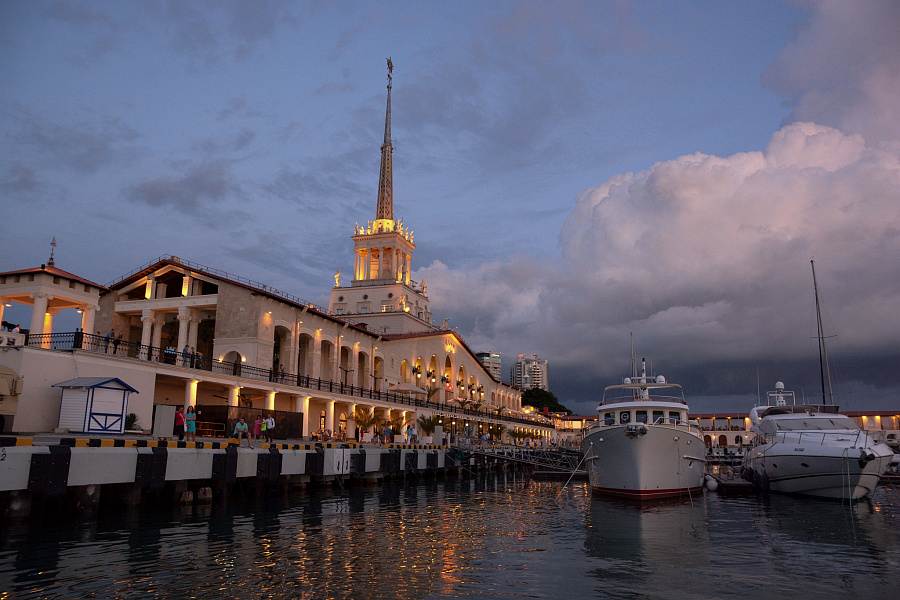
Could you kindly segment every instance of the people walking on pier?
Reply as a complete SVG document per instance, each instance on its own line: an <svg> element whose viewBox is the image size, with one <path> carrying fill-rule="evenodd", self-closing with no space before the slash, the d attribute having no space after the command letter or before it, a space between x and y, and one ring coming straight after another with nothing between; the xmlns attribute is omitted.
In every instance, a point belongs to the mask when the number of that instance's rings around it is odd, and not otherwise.
<svg viewBox="0 0 900 600"><path fill-rule="evenodd" d="M174 431L174 435L177 436L179 441L184 441L185 427L186 421L182 406L178 406L176 409Z"/></svg>
<svg viewBox="0 0 900 600"><path fill-rule="evenodd" d="M258 440L262 440L263 436L264 428L264 422L261 415L257 415L254 425L252 434L254 439Z"/></svg>
<svg viewBox="0 0 900 600"><path fill-rule="evenodd" d="M242 438L246 438L248 441L248 445L252 450L253 446L248 429L248 425L243 417L241 417L235 427L233 434L238 440L239 447L242 443Z"/></svg>
<svg viewBox="0 0 900 600"><path fill-rule="evenodd" d="M265 436L269 443L273 443L273 431L275 427L275 420L272 414L267 414L265 421Z"/></svg>
<svg viewBox="0 0 900 600"><path fill-rule="evenodd" d="M196 442L196 414L193 406L189 406L184 416L186 423L186 435L187 441Z"/></svg>

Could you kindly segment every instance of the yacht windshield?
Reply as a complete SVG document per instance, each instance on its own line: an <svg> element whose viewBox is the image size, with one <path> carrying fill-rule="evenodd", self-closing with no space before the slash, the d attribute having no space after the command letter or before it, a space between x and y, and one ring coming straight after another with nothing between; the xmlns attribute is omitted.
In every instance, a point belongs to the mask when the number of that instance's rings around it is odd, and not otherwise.
<svg viewBox="0 0 900 600"><path fill-rule="evenodd" d="M777 429L781 431L814 430L857 430L859 429L855 422L850 418L837 416L833 417L814 417L808 417L780 419L776 421Z"/></svg>

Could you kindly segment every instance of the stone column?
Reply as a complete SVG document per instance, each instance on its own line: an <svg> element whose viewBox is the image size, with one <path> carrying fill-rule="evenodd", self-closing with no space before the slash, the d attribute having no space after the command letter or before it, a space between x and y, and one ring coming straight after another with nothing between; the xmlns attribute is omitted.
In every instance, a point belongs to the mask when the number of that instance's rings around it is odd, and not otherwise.
<svg viewBox="0 0 900 600"><path fill-rule="evenodd" d="M239 394L242 386L231 386L229 389L229 405L234 407L239 406Z"/></svg>
<svg viewBox="0 0 900 600"><path fill-rule="evenodd" d="M81 329L86 334L94 334L93 327L94 329L95 316L99 309L99 305L85 305L82 316Z"/></svg>
<svg viewBox="0 0 900 600"><path fill-rule="evenodd" d="M321 334L321 330L317 330L314 335L310 350L312 354L310 369L310 376L315 379L321 378L321 370L322 354L321 347L322 341Z"/></svg>
<svg viewBox="0 0 900 600"><path fill-rule="evenodd" d="M48 308L45 313L44 318L44 322L43 333L48 334L53 334L53 321L55 316L59 311L56 309Z"/></svg>
<svg viewBox="0 0 900 600"><path fill-rule="evenodd" d="M146 360L149 350L147 347L151 345L152 341L153 324L155 319L153 310L147 309L143 309L141 319L142 323L141 352L141 358Z"/></svg>
<svg viewBox="0 0 900 600"><path fill-rule="evenodd" d="M153 329L151 339L151 345L159 349L161 345L161 334L165 319L164 315L158 315L154 313L152 323ZM158 361L161 357L162 349L159 350L160 356L155 357Z"/></svg>
<svg viewBox="0 0 900 600"><path fill-rule="evenodd" d="M309 438L310 434L309 421L309 410L310 396L299 397L299 410L302 414L302 428L301 437L305 437Z"/></svg>
<svg viewBox="0 0 900 600"><path fill-rule="evenodd" d="M185 393L184 408L186 412L188 406L196 406L197 389L199 381L197 380L191 380L186 382L185 389Z"/></svg>
<svg viewBox="0 0 900 600"><path fill-rule="evenodd" d="M7 299L4 297L0 296L0 323L2 323L3 318L5 310Z"/></svg>
<svg viewBox="0 0 900 600"><path fill-rule="evenodd" d="M34 300L29 331L30 335L39 335L44 333L44 326L48 303L54 296L41 292L29 294Z"/></svg>
<svg viewBox="0 0 900 600"><path fill-rule="evenodd" d="M267 398L266 407L267 411L275 411L275 401L276 391L272 389L268 394Z"/></svg>
<svg viewBox="0 0 900 600"><path fill-rule="evenodd" d="M326 429L330 429L333 433L335 431L334 416L335 400L327 400L326 403Z"/></svg>
<svg viewBox="0 0 900 600"><path fill-rule="evenodd" d="M404 283L409 286L410 282L411 260L411 255L407 253L406 258L406 266L405 270Z"/></svg>
<svg viewBox="0 0 900 600"><path fill-rule="evenodd" d="M188 339L187 344L192 347L196 350L198 337L198 331L199 325L201 318L193 314L192 315L189 322L188 335Z"/></svg>
<svg viewBox="0 0 900 600"><path fill-rule="evenodd" d="M177 318L179 322L178 335L178 342L176 346L176 351L180 353L184 346L188 344L188 336L191 317L189 308L185 307L179 307Z"/></svg>
<svg viewBox="0 0 900 600"><path fill-rule="evenodd" d="M347 429L347 437L349 438L355 435L356 422L354 417L357 404L355 403L350 403L348 406Z"/></svg>

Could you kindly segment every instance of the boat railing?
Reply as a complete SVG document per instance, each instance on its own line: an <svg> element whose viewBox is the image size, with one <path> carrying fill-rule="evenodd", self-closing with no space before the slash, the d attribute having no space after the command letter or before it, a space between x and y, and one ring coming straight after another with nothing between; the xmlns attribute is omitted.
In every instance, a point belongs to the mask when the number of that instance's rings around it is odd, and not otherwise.
<svg viewBox="0 0 900 600"><path fill-rule="evenodd" d="M855 433L849 429L845 432L827 431L783 431L762 436L765 443L788 443L790 436L790 442L798 444L803 443L824 446L826 441L852 441L854 446L858 446L860 441L860 436L868 437L866 432L858 429Z"/></svg>

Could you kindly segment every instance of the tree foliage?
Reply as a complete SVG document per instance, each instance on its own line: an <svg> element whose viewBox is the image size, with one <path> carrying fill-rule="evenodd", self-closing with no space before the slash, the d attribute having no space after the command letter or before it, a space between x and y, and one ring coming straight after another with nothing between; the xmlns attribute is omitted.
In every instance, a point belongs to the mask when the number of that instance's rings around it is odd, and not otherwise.
<svg viewBox="0 0 900 600"><path fill-rule="evenodd" d="M533 406L536 411L542 411L544 407L548 408L550 412L564 412L567 414L572 414L571 410L562 405L553 393L539 388L533 388L525 391L522 397L522 404Z"/></svg>

